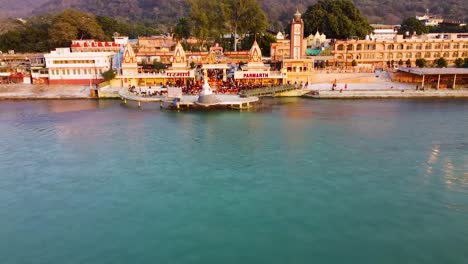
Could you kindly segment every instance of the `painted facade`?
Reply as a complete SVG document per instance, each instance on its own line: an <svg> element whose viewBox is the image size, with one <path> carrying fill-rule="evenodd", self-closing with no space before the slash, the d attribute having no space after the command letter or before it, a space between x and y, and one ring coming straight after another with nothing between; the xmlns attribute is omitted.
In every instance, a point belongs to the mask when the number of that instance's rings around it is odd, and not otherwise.
<svg viewBox="0 0 468 264"><path fill-rule="evenodd" d="M112 59L115 53L113 52L71 52L70 48L58 48L44 55L46 68L48 69L49 79L49 84L69 84L96 85L103 81L102 73L111 69Z"/></svg>

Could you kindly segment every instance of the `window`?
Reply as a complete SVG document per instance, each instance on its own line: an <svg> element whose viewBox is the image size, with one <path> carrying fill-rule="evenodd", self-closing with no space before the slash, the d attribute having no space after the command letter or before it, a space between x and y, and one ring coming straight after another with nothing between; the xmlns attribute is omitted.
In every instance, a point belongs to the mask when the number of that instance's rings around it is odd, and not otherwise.
<svg viewBox="0 0 468 264"><path fill-rule="evenodd" d="M393 59L393 54L391 53L389 53L387 57L389 59Z"/></svg>
<svg viewBox="0 0 468 264"><path fill-rule="evenodd" d="M444 49L450 49L450 44L446 43L448 44L444 44Z"/></svg>
<svg viewBox="0 0 468 264"><path fill-rule="evenodd" d="M358 44L357 46L357 50L362 50L362 44Z"/></svg>
<svg viewBox="0 0 468 264"><path fill-rule="evenodd" d="M421 52L417 52L419 53L416 53L415 58L417 59L422 57L422 56Z"/></svg>
<svg viewBox="0 0 468 264"><path fill-rule="evenodd" d="M444 58L449 58L450 56L448 52L444 52L443 55Z"/></svg>
<svg viewBox="0 0 468 264"><path fill-rule="evenodd" d="M468 49L468 44L464 44L463 47L463 49Z"/></svg>
<svg viewBox="0 0 468 264"><path fill-rule="evenodd" d="M426 44L425 47L426 50L428 50L432 49L432 45L430 44Z"/></svg>
<svg viewBox="0 0 468 264"><path fill-rule="evenodd" d="M440 58L441 57L440 52L435 52L434 54L434 58Z"/></svg>
<svg viewBox="0 0 468 264"><path fill-rule="evenodd" d="M458 43L453 45L453 49L459 49L459 44Z"/></svg>
<svg viewBox="0 0 468 264"><path fill-rule="evenodd" d="M457 58L458 56L458 52L454 52L453 55L454 58Z"/></svg>
<svg viewBox="0 0 468 264"><path fill-rule="evenodd" d="M403 58L403 54L402 53L398 53L396 57L398 59L399 59Z"/></svg>
<svg viewBox="0 0 468 264"><path fill-rule="evenodd" d="M391 44L387 46L387 49L390 50L394 50L394 46L395 45Z"/></svg>
<svg viewBox="0 0 468 264"><path fill-rule="evenodd" d="M68 75L70 75L70 70L68 68L66 71L67 76Z"/></svg>
<svg viewBox="0 0 468 264"><path fill-rule="evenodd" d="M65 75L65 70L63 68L62 72L62 75Z"/></svg>
<svg viewBox="0 0 468 264"><path fill-rule="evenodd" d="M406 58L411 59L412 57L412 53L407 53L406 56Z"/></svg>
<svg viewBox="0 0 468 264"><path fill-rule="evenodd" d="M344 45L343 44L339 44L337 47L337 50L341 50L340 51L344 50Z"/></svg>
<svg viewBox="0 0 468 264"><path fill-rule="evenodd" d="M408 44L406 47L406 50L412 50L413 49L413 45L412 44Z"/></svg>
<svg viewBox="0 0 468 264"><path fill-rule="evenodd" d="M417 44L416 46L416 50L421 50L422 48L422 44Z"/></svg>
<svg viewBox="0 0 468 264"><path fill-rule="evenodd" d="M430 52L426 52L424 56L424 58L431 58L431 56Z"/></svg>
<svg viewBox="0 0 468 264"><path fill-rule="evenodd" d="M73 69L73 75L76 75L76 69Z"/></svg>
<svg viewBox="0 0 468 264"><path fill-rule="evenodd" d="M403 44L398 44L397 47L398 50L403 50L404 48Z"/></svg>
<svg viewBox="0 0 468 264"><path fill-rule="evenodd" d="M441 45L442 44L439 43L435 44L435 49L441 49Z"/></svg>

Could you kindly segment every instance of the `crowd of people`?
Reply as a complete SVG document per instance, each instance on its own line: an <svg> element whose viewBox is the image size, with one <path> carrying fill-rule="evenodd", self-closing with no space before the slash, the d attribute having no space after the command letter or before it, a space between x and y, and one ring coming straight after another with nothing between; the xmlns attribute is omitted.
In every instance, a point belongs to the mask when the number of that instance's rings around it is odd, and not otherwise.
<svg viewBox="0 0 468 264"><path fill-rule="evenodd" d="M157 87L143 87L129 86L128 91L134 94L147 97L154 96L167 96L167 87L181 87L183 95L198 95L202 91L203 83L201 82L190 82L186 85L174 84L169 83L166 85L161 85ZM211 84L211 88L215 94L240 94L244 91L258 88L265 87L265 85L249 83L242 83L231 81L218 81Z"/></svg>

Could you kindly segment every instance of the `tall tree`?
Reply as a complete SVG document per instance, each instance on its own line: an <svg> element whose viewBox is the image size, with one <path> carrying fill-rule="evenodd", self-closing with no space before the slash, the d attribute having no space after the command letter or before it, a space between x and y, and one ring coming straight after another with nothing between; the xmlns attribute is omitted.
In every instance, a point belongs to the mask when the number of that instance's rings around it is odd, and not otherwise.
<svg viewBox="0 0 468 264"><path fill-rule="evenodd" d="M414 31L417 35L428 33L429 29L424 25L422 21L419 20L414 17L412 17L405 19L401 24L401 26L398 32L400 34L404 34L409 33L407 34L413 35Z"/></svg>
<svg viewBox="0 0 468 264"><path fill-rule="evenodd" d="M75 10L70 9L65 11L58 15L53 18L52 25L48 30L50 41L55 45L64 45L68 46L73 39L87 39L92 38L98 40L105 40L105 34L101 27L94 16L86 13Z"/></svg>
<svg viewBox="0 0 468 264"><path fill-rule="evenodd" d="M186 39L190 37L190 34L192 27L191 21L187 18L185 17L181 17L183 18L180 18L177 24L174 29L174 34L175 38L180 40L185 38Z"/></svg>
<svg viewBox="0 0 468 264"><path fill-rule="evenodd" d="M231 33L234 37L234 51L237 51L238 40L238 35L244 36L249 32L253 34L263 32L268 26L267 20L266 16L264 12L260 7L258 0L225 0L227 9L227 25Z"/></svg>
<svg viewBox="0 0 468 264"><path fill-rule="evenodd" d="M250 50L255 40L256 40L262 52L263 57L264 56L270 56L270 48L271 44L276 42L276 38L272 35L268 33L261 33L257 34L251 34L245 37L242 42L242 49L245 50Z"/></svg>
<svg viewBox="0 0 468 264"><path fill-rule="evenodd" d="M227 32L226 24L226 20L227 12L228 8L225 2L221 1L213 0L188 0L190 7L190 18L195 26L192 33L198 38L202 41L201 46L203 50L203 48L209 38L220 38L223 34Z"/></svg>
<svg viewBox="0 0 468 264"><path fill-rule="evenodd" d="M319 0L316 4L309 6L303 16L305 29L304 30L306 35L312 34L318 31L325 33L329 38L344 39L355 36L362 38L371 33L372 29L367 20L350 0Z"/></svg>

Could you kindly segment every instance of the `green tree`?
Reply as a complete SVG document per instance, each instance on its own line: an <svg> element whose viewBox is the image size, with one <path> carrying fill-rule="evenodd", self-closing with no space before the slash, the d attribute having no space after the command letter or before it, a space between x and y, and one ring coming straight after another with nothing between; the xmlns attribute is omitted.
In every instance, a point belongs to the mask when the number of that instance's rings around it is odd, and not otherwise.
<svg viewBox="0 0 468 264"><path fill-rule="evenodd" d="M72 39L88 39L105 40L106 38L105 34L101 27L94 16L86 13L70 9L59 14L53 18L51 27L48 30L50 42L54 45L69 46Z"/></svg>
<svg viewBox="0 0 468 264"><path fill-rule="evenodd" d="M468 68L468 58L464 58L464 66L462 67L467 68Z"/></svg>
<svg viewBox="0 0 468 264"><path fill-rule="evenodd" d="M179 40L186 39L190 37L190 35L192 28L191 20L185 17L181 17L183 18L180 18L177 24L174 29L174 37Z"/></svg>
<svg viewBox="0 0 468 264"><path fill-rule="evenodd" d="M109 81L115 78L116 74L116 71L111 69L111 70L106 71L101 74L103 78L105 81Z"/></svg>
<svg viewBox="0 0 468 264"><path fill-rule="evenodd" d="M439 68L447 67L448 65L448 63L446 59L442 57L439 57L441 58L435 60L434 62L435 66L437 66Z"/></svg>
<svg viewBox="0 0 468 264"><path fill-rule="evenodd" d="M410 67L411 66L411 62L410 59L407 59L405 63L407 67Z"/></svg>
<svg viewBox="0 0 468 264"><path fill-rule="evenodd" d="M350 0L320 0L315 4L308 7L302 18L303 18L305 29L305 34L308 35L316 32L317 31L323 32L329 38L344 39L356 36L363 39L368 34L369 34L374 30L370 26L367 20Z"/></svg>
<svg viewBox="0 0 468 264"><path fill-rule="evenodd" d="M157 72L166 68L166 65L163 63L155 59L153 61L153 69L157 70Z"/></svg>
<svg viewBox="0 0 468 264"><path fill-rule="evenodd" d="M239 34L242 38L248 33L253 34L263 32L268 26L266 15L260 6L259 2L256 0L224 0L226 8L226 23L230 32L234 37L234 51L237 51L237 37Z"/></svg>
<svg viewBox="0 0 468 264"><path fill-rule="evenodd" d="M415 62L416 66L417 66L421 68L425 67L427 65L427 61L423 58L419 58L418 60L417 58Z"/></svg>
<svg viewBox="0 0 468 264"><path fill-rule="evenodd" d="M398 62L398 65L401 66L405 63L403 61L401 58Z"/></svg>
<svg viewBox="0 0 468 264"><path fill-rule="evenodd" d="M228 32L226 25L226 18L228 10L228 7L225 2L221 1L213 0L187 0L190 6L190 18L193 24L196 25L192 30L193 35L201 40L201 49L203 49L209 38L221 38L224 33Z"/></svg>
<svg viewBox="0 0 468 264"><path fill-rule="evenodd" d="M356 67L357 65L357 61L356 60L352 60L352 64L351 62L352 67Z"/></svg>
<svg viewBox="0 0 468 264"><path fill-rule="evenodd" d="M417 35L425 34L429 32L428 27L425 26L422 21L419 20L414 17L411 17L406 19L401 23L401 27L398 31L399 34L404 34L408 33L412 36L415 31Z"/></svg>
<svg viewBox="0 0 468 264"><path fill-rule="evenodd" d="M257 43L262 51L262 55L267 57L270 56L270 48L271 44L276 42L276 38L272 35L268 33L263 33L265 34L256 34L256 37L255 36L255 34L251 34L245 37L242 42L242 49L245 50L250 50L255 40L256 39Z"/></svg>
<svg viewBox="0 0 468 264"><path fill-rule="evenodd" d="M454 62L456 67L459 68L463 67L464 65L464 60L461 58L456 58Z"/></svg>

